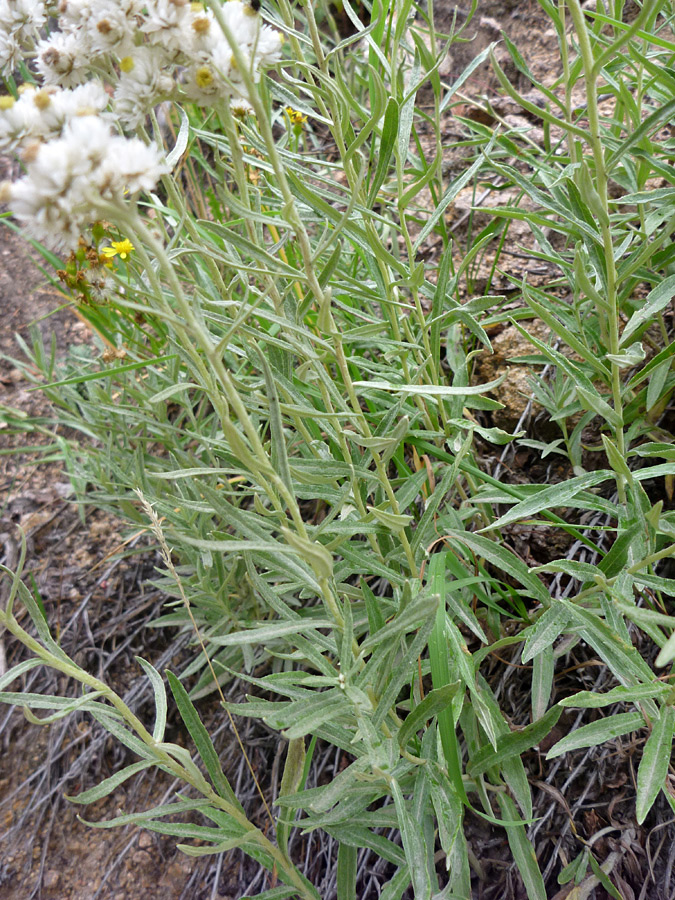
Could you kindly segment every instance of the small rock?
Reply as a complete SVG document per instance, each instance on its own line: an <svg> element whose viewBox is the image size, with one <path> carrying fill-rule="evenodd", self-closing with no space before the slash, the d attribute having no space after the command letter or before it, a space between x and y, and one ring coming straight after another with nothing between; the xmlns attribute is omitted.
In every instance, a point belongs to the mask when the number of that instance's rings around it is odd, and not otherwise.
<svg viewBox="0 0 675 900"><path fill-rule="evenodd" d="M57 869L51 869L47 870L43 878L43 884L46 889L53 889L57 887L60 880L61 874Z"/></svg>
<svg viewBox="0 0 675 900"><path fill-rule="evenodd" d="M147 849L151 847L154 843L152 835L148 832L144 831L139 835L138 844L139 848L143 849Z"/></svg>

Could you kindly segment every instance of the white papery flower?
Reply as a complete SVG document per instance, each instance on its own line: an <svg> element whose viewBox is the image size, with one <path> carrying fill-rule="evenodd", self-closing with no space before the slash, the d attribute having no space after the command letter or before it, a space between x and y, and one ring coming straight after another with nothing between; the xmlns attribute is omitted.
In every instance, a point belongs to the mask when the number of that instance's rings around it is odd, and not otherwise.
<svg viewBox="0 0 675 900"><path fill-rule="evenodd" d="M257 40L250 45L241 47L244 63L247 69L256 83L261 79L261 68L274 64L281 58L281 52L283 45L283 36L277 31L267 26L263 26L260 30ZM237 84L237 90L245 94L241 73L234 67L230 76L233 82Z"/></svg>
<svg viewBox="0 0 675 900"><path fill-rule="evenodd" d="M211 104L219 97L236 95L246 98L242 75L233 58L233 51L218 22L210 10L193 12L191 21L192 43L184 48L183 53L189 60L182 83L183 92L189 99L202 105ZM265 25L260 26L260 19L250 7L239 0L230 0L221 7L226 24L236 42L254 81L258 81L260 77L259 68L274 63L280 58L283 41L281 34Z"/></svg>
<svg viewBox="0 0 675 900"><path fill-rule="evenodd" d="M267 25L262 25L255 48L255 68L273 65L281 59L282 50L284 41L283 35L275 29Z"/></svg>
<svg viewBox="0 0 675 900"><path fill-rule="evenodd" d="M22 48L17 38L14 34L0 30L0 75L8 76L12 74L16 69L22 56Z"/></svg>
<svg viewBox="0 0 675 900"><path fill-rule="evenodd" d="M45 84L54 84L63 87L73 87L81 83L86 79L91 63L91 49L83 31L66 33L56 32L49 39L40 41L37 47L37 56L36 67Z"/></svg>
<svg viewBox="0 0 675 900"><path fill-rule="evenodd" d="M137 0L98 0L97 4L92 9L85 26L90 45L94 53L99 54L115 53L119 57L123 57L131 53L134 47L134 38L138 28L137 18L142 10L142 4Z"/></svg>
<svg viewBox="0 0 675 900"><path fill-rule="evenodd" d="M46 20L44 0L0 0L0 30L17 34L20 38L33 33L43 26Z"/></svg>
<svg viewBox="0 0 675 900"><path fill-rule="evenodd" d="M34 140L39 136L40 112L33 102L31 95L37 91L33 88L28 91L24 91L19 99L15 101L12 97L2 97L0 105L0 150L18 151Z"/></svg>
<svg viewBox="0 0 675 900"><path fill-rule="evenodd" d="M260 19L252 7L238 0L230 0L222 5L223 17L233 36L239 45L252 45L258 33Z"/></svg>
<svg viewBox="0 0 675 900"><path fill-rule="evenodd" d="M98 117L88 116L73 119L65 126L62 137L36 146L29 156L26 167L27 175L13 185L3 185L2 198L11 204L12 211L33 236L56 249L76 249L81 233L99 216L98 205L101 198L122 206L125 202L125 193L152 189L161 175L169 171L159 149L153 145L147 146L140 140L111 135L109 127Z"/></svg>
<svg viewBox="0 0 675 900"><path fill-rule="evenodd" d="M96 303L102 304L108 301L115 295L117 286L114 280L105 268L98 267L90 269L87 273L87 278L89 289L89 295L92 301Z"/></svg>
<svg viewBox="0 0 675 900"><path fill-rule="evenodd" d="M0 97L0 150L21 151L36 140L47 140L60 136L66 123L75 117L96 115L105 109L109 101L108 95L100 82L92 81L72 89L60 89L53 85L39 89L32 85L23 85L19 99L15 101L10 97Z"/></svg>
<svg viewBox="0 0 675 900"><path fill-rule="evenodd" d="M22 56L22 50L24 46L38 39L38 31L44 24L46 20L44 0L0 0L0 74L7 76L14 72Z"/></svg>
<svg viewBox="0 0 675 900"><path fill-rule="evenodd" d="M122 73L114 95L113 105L114 111L128 128L132 129L141 123L150 110L160 102L170 97L174 90L175 85L172 75L172 63L161 47L146 46L137 48L131 56L122 60Z"/></svg>
<svg viewBox="0 0 675 900"><path fill-rule="evenodd" d="M106 109L110 99L101 82L92 80L72 89L54 90L50 92L44 90L39 93L45 97L38 96L35 101L41 108L41 119L40 126L42 136L47 138L60 135L67 122L76 117L94 116Z"/></svg>
<svg viewBox="0 0 675 900"><path fill-rule="evenodd" d="M231 105L231 111L234 116L239 119L244 119L248 116L254 114L254 108L248 100L240 97L232 98Z"/></svg>
<svg viewBox="0 0 675 900"><path fill-rule="evenodd" d="M59 26L62 32L71 32L85 26L91 14L94 3L90 0L61 0L58 4L59 20Z"/></svg>
<svg viewBox="0 0 675 900"><path fill-rule="evenodd" d="M196 9L191 7L187 40L182 49L186 56L210 51L214 41L223 35L211 9Z"/></svg>
<svg viewBox="0 0 675 900"><path fill-rule="evenodd" d="M100 171L98 185L102 196L121 201L126 193L133 194L154 189L160 177L169 172L169 168L163 158L163 152L154 144L146 145L140 139L117 136L113 138L113 146Z"/></svg>
<svg viewBox="0 0 675 900"><path fill-rule="evenodd" d="M184 50L189 40L191 22L193 17L190 3L186 0L151 0L146 3L147 13L140 30L147 34L151 43L159 45L167 51L174 51L178 52Z"/></svg>
<svg viewBox="0 0 675 900"><path fill-rule="evenodd" d="M213 104L219 97L230 94L231 90L223 80L220 74L220 70L214 66L212 60L208 58L201 60L196 60L187 68L182 85L183 93L192 101L202 106Z"/></svg>

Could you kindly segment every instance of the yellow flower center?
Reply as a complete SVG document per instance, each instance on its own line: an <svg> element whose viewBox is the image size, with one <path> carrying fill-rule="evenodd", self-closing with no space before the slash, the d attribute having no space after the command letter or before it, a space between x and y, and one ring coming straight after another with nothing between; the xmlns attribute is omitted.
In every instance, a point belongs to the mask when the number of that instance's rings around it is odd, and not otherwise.
<svg viewBox="0 0 675 900"><path fill-rule="evenodd" d="M48 92L44 90L39 90L34 94L33 101L38 109L43 110L47 108L50 104L51 100L50 96Z"/></svg>
<svg viewBox="0 0 675 900"><path fill-rule="evenodd" d="M15 99L10 95L0 95L0 111L7 110L13 107L15 103Z"/></svg>
<svg viewBox="0 0 675 900"><path fill-rule="evenodd" d="M212 71L206 66L202 66L195 72L195 80L198 87L202 89L208 88L213 83L214 79Z"/></svg>
<svg viewBox="0 0 675 900"><path fill-rule="evenodd" d="M122 72L127 73L131 72L135 65L133 58L130 56L126 56L120 60L119 66Z"/></svg>
<svg viewBox="0 0 675 900"><path fill-rule="evenodd" d="M210 29L210 20L206 17L200 17L193 20L192 25L193 30L198 34L201 35L208 33Z"/></svg>

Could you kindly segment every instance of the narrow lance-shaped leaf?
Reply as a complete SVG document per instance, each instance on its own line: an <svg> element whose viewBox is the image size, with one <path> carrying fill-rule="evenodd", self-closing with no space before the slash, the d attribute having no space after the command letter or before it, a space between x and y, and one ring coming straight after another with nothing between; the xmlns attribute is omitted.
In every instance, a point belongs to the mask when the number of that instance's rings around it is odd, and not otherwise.
<svg viewBox="0 0 675 900"><path fill-rule="evenodd" d="M304 773L306 755L304 738L301 737L289 742L286 757L279 793L279 797L295 793L301 785ZM283 808L277 820L277 841L283 852L287 853L288 841L296 813L291 809Z"/></svg>
<svg viewBox="0 0 675 900"><path fill-rule="evenodd" d="M399 784L395 779L391 779L390 785L398 817L402 842L411 876L414 892L415 900L431 900L431 884L426 853L419 823L414 821L408 809Z"/></svg>
<svg viewBox="0 0 675 900"><path fill-rule="evenodd" d="M234 805L237 809L243 810L222 770L219 759L210 737L189 697L187 692L176 676L172 672L166 671L170 687L182 718L193 740L210 776L215 788L222 797Z"/></svg>
<svg viewBox="0 0 675 900"><path fill-rule="evenodd" d="M528 900L548 900L543 879L533 847L528 839L524 825L510 825L506 827L508 840L515 861L524 883ZM511 797L499 791L497 797L502 814L506 819L513 820L517 818L517 810Z"/></svg>
<svg viewBox="0 0 675 900"><path fill-rule="evenodd" d="M94 802L107 796L127 779L149 767L156 764L156 760L148 759L131 764L103 781L94 787L75 796L64 795L71 802L81 804L86 804Z"/></svg>
<svg viewBox="0 0 675 900"><path fill-rule="evenodd" d="M675 709L671 706L664 706L659 717L653 724L652 731L646 743L638 769L637 780L636 815L638 824L642 824L655 801L660 791L665 785L665 781L670 763L673 734L675 727Z"/></svg>
<svg viewBox="0 0 675 900"><path fill-rule="evenodd" d="M481 529L481 533L495 529L502 528L511 523L536 514L545 509L573 505L574 497L581 492L604 482L614 476L610 470L602 470L573 478L559 484L553 485L540 491L533 497L523 500L489 526Z"/></svg>
<svg viewBox="0 0 675 900"><path fill-rule="evenodd" d="M434 626L429 639L429 653L433 685L436 690L441 690L450 685L449 666L448 660L449 650L447 634L447 617L445 599L446 586L445 581L445 553L437 553L432 558L430 564L429 582L431 589L440 597ZM449 776L457 793L462 801L467 802L465 790L463 785L461 757L456 736L454 716L450 708L446 707L438 712L438 727ZM473 682L473 673L470 678Z"/></svg>
<svg viewBox="0 0 675 900"><path fill-rule="evenodd" d="M338 849L337 872L337 900L356 900L357 895L356 890L357 864L357 848L341 842Z"/></svg>
<svg viewBox="0 0 675 900"><path fill-rule="evenodd" d="M435 715L440 715L442 711L448 709L453 697L458 693L460 682L454 682L429 692L425 697L406 718L397 735L397 739L401 748L405 748L407 743L413 734Z"/></svg>
<svg viewBox="0 0 675 900"><path fill-rule="evenodd" d="M562 712L561 708L553 707L546 712L540 719L521 730L507 733L499 736L496 749L489 745L482 747L471 760L468 767L469 773L473 776L478 776L493 767L502 765L508 758L520 757L524 752L537 744L547 736L558 720Z"/></svg>
<svg viewBox="0 0 675 900"><path fill-rule="evenodd" d="M546 759L552 759L572 750L599 745L618 736L641 729L645 726L644 718L641 713L631 712L629 713L622 713L605 718L580 728L567 735L555 744L547 754Z"/></svg>
<svg viewBox="0 0 675 900"><path fill-rule="evenodd" d="M386 107L377 165L374 177L370 187L368 198L368 206L372 206L385 179L397 139L399 123L399 107L395 98L390 97Z"/></svg>
<svg viewBox="0 0 675 900"><path fill-rule="evenodd" d="M141 666L150 680L154 691L156 715L155 724L153 731L153 740L160 742L164 739L164 734L166 725L167 711L167 700L166 693L161 675L157 671L151 664L140 657L135 657Z"/></svg>

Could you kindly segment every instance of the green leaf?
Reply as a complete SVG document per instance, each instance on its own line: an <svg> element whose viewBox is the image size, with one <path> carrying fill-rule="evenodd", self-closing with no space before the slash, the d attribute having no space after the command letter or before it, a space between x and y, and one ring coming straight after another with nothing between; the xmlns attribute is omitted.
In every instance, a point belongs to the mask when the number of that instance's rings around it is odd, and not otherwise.
<svg viewBox="0 0 675 900"><path fill-rule="evenodd" d="M590 644L607 664L618 681L624 683L653 681L653 672L631 642L622 637L595 613L581 606L564 599L558 601L569 610L571 623L575 630L586 642Z"/></svg>
<svg viewBox="0 0 675 900"><path fill-rule="evenodd" d="M187 114L180 106L176 105L178 111L180 116L181 122L180 130L173 148L166 156L166 162L170 169L173 169L187 148L189 131L189 122Z"/></svg>
<svg viewBox="0 0 675 900"><path fill-rule="evenodd" d="M454 181L448 187L443 195L435 206L432 214L420 232L413 247L413 251L417 251L437 224L450 204L465 186L470 183L486 163L485 157L489 155L497 139L497 134L494 134L483 151L486 156L478 156L474 163L468 168Z"/></svg>
<svg viewBox="0 0 675 900"><path fill-rule="evenodd" d="M591 365L604 380L609 372L603 362L587 348L580 338L571 331L556 317L549 312L546 307L536 301L524 285L523 296L536 315L549 325L554 333L563 339L567 345L573 349L580 357Z"/></svg>
<svg viewBox="0 0 675 900"><path fill-rule="evenodd" d="M167 710L167 699L162 677L152 665L140 657L136 657L137 662L139 663L148 677L152 685L155 699L155 725L153 731L153 739L158 742L163 741L166 726Z"/></svg>
<svg viewBox="0 0 675 900"><path fill-rule="evenodd" d="M567 735L554 745L548 753L546 759L552 759L565 753L582 748L596 746L627 733L645 728L644 716L640 713L632 712L630 713L622 713L602 719L582 727Z"/></svg>
<svg viewBox="0 0 675 900"><path fill-rule="evenodd" d="M529 570L533 573L546 572L563 573L571 576L581 582L592 581L596 580L600 578L604 580L604 575L598 567L592 564L574 560L558 559L550 562L544 565L534 567Z"/></svg>
<svg viewBox="0 0 675 900"><path fill-rule="evenodd" d="M320 693L300 704L305 708L299 713L295 713L292 720L283 729L282 734L288 741L314 733L322 725L344 714L348 706L348 700L344 693L336 689L335 691ZM264 721L270 721L267 716Z"/></svg>
<svg viewBox="0 0 675 900"><path fill-rule="evenodd" d="M501 385L506 376L502 376L496 380L478 385L466 386L432 385L418 385L400 384L378 381L355 381L353 386L377 390L402 393L417 396L470 396L485 393Z"/></svg>
<svg viewBox="0 0 675 900"><path fill-rule="evenodd" d="M547 608L550 604L551 598L546 587L535 575L531 575L526 565L504 546L480 534L450 529L446 529L447 536L451 538L463 549L467 546L480 556L502 569L518 581L526 593L543 603Z"/></svg>
<svg viewBox="0 0 675 900"><path fill-rule="evenodd" d="M434 626L429 638L429 653L432 681L435 690L442 690L454 684L450 682L448 634L448 629L452 624L447 620L446 605L446 593L447 589L446 574L447 553L437 553L432 556L429 567L428 583L430 588L439 599ZM449 776L458 797L463 801L467 800L462 778L462 762L456 734L453 710L446 707L438 713L438 730ZM461 660L464 665L464 681L473 685L475 681L473 670L462 655Z"/></svg>
<svg viewBox="0 0 675 900"><path fill-rule="evenodd" d="M287 621L277 622L257 628L233 632L227 635L209 637L209 643L221 646L238 646L248 644L265 645L270 642L289 635L297 634L322 628L331 628L335 623L330 619L312 619L308 617L302 619Z"/></svg>
<svg viewBox="0 0 675 900"><path fill-rule="evenodd" d="M675 659L675 631L674 631L661 649L655 661L655 666L660 667L667 665Z"/></svg>
<svg viewBox="0 0 675 900"><path fill-rule="evenodd" d="M297 896L297 891L295 887L290 887L281 886L253 895L243 895L240 900L287 900L292 897Z"/></svg>
<svg viewBox="0 0 675 900"><path fill-rule="evenodd" d="M407 866L402 866L396 873L384 886L379 896L379 900L400 900L404 892L407 888L411 881L410 871Z"/></svg>
<svg viewBox="0 0 675 900"><path fill-rule="evenodd" d="M675 111L675 99L673 99L658 108L644 119L638 127L631 131L628 138L622 142L616 150L610 154L606 162L606 170L608 175L621 157L653 130L657 128L660 122L669 118Z"/></svg>
<svg viewBox="0 0 675 900"><path fill-rule="evenodd" d="M507 836L510 848L524 884L528 900L547 900L547 894L534 849L528 838L523 824L506 826ZM497 797L502 814L505 819L513 820L518 818L515 803L508 795L498 791Z"/></svg>
<svg viewBox="0 0 675 900"><path fill-rule="evenodd" d="M34 668L38 666L43 665L43 661L38 658L26 660L13 667L0 678L0 691L3 691L5 687L9 685L12 681Z"/></svg>
<svg viewBox="0 0 675 900"><path fill-rule="evenodd" d="M214 786L217 792L240 811L243 810L222 770L219 759L210 737L185 689L179 680L171 671L167 671L167 678L181 717L186 726L205 765Z"/></svg>
<svg viewBox="0 0 675 900"><path fill-rule="evenodd" d="M337 870L337 900L356 900L357 895L356 890L357 864L357 848L341 842L338 849Z"/></svg>
<svg viewBox="0 0 675 900"><path fill-rule="evenodd" d="M122 784L129 778L153 765L157 765L157 760L151 759L146 759L129 765L92 788L74 796L70 795L64 795L70 802L81 804L88 804L99 800L107 796L120 785Z"/></svg>
<svg viewBox="0 0 675 900"><path fill-rule="evenodd" d="M636 817L638 824L642 824L660 792L664 787L670 763L673 735L675 728L675 709L671 706L663 706L659 718L652 723L652 730L644 748L637 775Z"/></svg>
<svg viewBox="0 0 675 900"><path fill-rule="evenodd" d="M60 718L78 709L83 708L101 706L95 703L96 698L106 694L107 691L93 691L78 698L65 697L26 692L0 692L0 702L19 707L29 710L33 708L38 709L54 709L58 712L54 714ZM39 721L48 722L47 718ZM103 705L101 708L106 709Z"/></svg>
<svg viewBox="0 0 675 900"><path fill-rule="evenodd" d="M412 735L418 731L427 721L438 714L443 710L447 709L460 687L460 681L431 690L426 696L411 712L406 718L397 735L399 746L404 749Z"/></svg>
<svg viewBox="0 0 675 900"><path fill-rule="evenodd" d="M591 852L588 857L588 862L592 871L600 883L608 893L615 900L625 900L624 896L620 893L610 880L603 867L598 864ZM606 862L602 865L610 871L608 863Z"/></svg>
<svg viewBox="0 0 675 900"><path fill-rule="evenodd" d="M391 620L374 634L372 634L361 643L362 654L373 649L376 645L394 638L399 639L405 634L418 629L421 623L436 613L438 605L438 598L429 592L423 592L411 603L403 609Z"/></svg>
<svg viewBox="0 0 675 900"><path fill-rule="evenodd" d="M295 793L301 786L305 773L306 754L304 738L299 738L288 743L286 758L279 793L279 799L287 795ZM287 854L288 841L295 817L294 812L283 807L276 823L277 842L282 851Z"/></svg>
<svg viewBox="0 0 675 900"><path fill-rule="evenodd" d="M653 358L639 371L632 377L628 383L627 388L633 389L634 388L648 378L650 378L655 370L660 366L672 358L675 353L675 341L673 341Z"/></svg>
<svg viewBox="0 0 675 900"><path fill-rule="evenodd" d="M620 346L625 348L631 336L642 326L653 320L656 314L666 307L675 295L675 275L671 275L659 283L649 294L629 320L622 333Z"/></svg>
<svg viewBox="0 0 675 900"><path fill-rule="evenodd" d="M399 822L402 842L411 876L415 900L431 900L431 883L425 849L420 824L413 819L409 811L397 780L391 779L390 786Z"/></svg>
<svg viewBox="0 0 675 900"><path fill-rule="evenodd" d="M80 384L86 382L115 376L126 372L148 367L173 360L178 358L176 353L166 355L138 362L125 364L117 367L104 369L100 371L72 377L45 385L40 385L36 387L27 389L30 391L37 390L44 391L63 386Z"/></svg>
<svg viewBox="0 0 675 900"><path fill-rule="evenodd" d="M380 143L376 170L370 188L367 203L368 207L372 207L376 200L379 191L386 177L398 135L399 119L399 107L395 97L390 97L386 107Z"/></svg>
<svg viewBox="0 0 675 900"><path fill-rule="evenodd" d="M575 173L578 179L577 184L581 198L602 227L609 226L609 218L607 209L594 185L592 177L587 164L583 160L579 163L579 167Z"/></svg>
<svg viewBox="0 0 675 900"><path fill-rule="evenodd" d="M534 722L542 719L549 705L553 684L555 664L552 646L542 647L540 652L533 657L532 683L531 696L532 718Z"/></svg>
<svg viewBox="0 0 675 900"><path fill-rule="evenodd" d="M133 824L148 828L156 819L166 816L172 816L194 811L204 812L209 809L210 805L209 801L203 799L197 800L178 801L160 805L141 812L118 816L112 819L95 822L85 820L80 817L80 821L82 821L90 827L102 829L109 829Z"/></svg>
<svg viewBox="0 0 675 900"><path fill-rule="evenodd" d="M670 688L662 682L655 682L651 684L643 684L632 687L619 686L603 693L599 693L592 691L582 691L558 701L558 705L567 708L600 708L618 703L627 703L632 702L638 704L646 700L663 696L669 693Z"/></svg>
<svg viewBox="0 0 675 900"><path fill-rule="evenodd" d="M278 394L275 381L264 351L256 346L257 354L260 361L265 381L267 396L267 414L271 436L271 464L281 479L289 494L293 496L294 490L290 471Z"/></svg>
<svg viewBox="0 0 675 900"><path fill-rule="evenodd" d="M589 378L587 377L578 363L568 359L561 353L542 341L522 327L514 318L511 322L523 336L570 377L573 381L579 397L584 400L586 407L605 418L607 422L615 427L621 427L623 423L620 415L603 398Z"/></svg>
<svg viewBox="0 0 675 900"><path fill-rule="evenodd" d="M525 752L542 741L550 732L560 717L562 710L555 706L545 713L540 719L521 730L498 736L496 749L489 745L482 747L471 759L468 766L469 773L473 776L481 775L491 768L502 766L505 761L511 758L519 757Z"/></svg>
<svg viewBox="0 0 675 900"><path fill-rule="evenodd" d="M571 502L579 493L604 482L613 477L613 473L609 470L600 470L595 472L573 478L541 490L533 497L523 500L492 524L480 530L481 534L507 525L524 518L530 517L548 508L574 506Z"/></svg>

